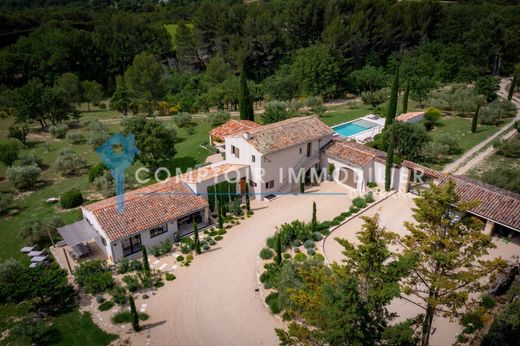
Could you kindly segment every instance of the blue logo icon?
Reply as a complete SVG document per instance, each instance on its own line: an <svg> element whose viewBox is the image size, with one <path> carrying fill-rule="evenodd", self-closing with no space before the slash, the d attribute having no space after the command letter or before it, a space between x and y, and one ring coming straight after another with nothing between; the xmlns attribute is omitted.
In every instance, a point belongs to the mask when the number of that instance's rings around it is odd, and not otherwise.
<svg viewBox="0 0 520 346"><path fill-rule="evenodd" d="M132 134L125 136L119 133L115 134L95 150L101 157L105 165L111 169L111 173L115 180L116 194L116 206L117 212L122 213L124 210L124 181L125 169L132 164L136 155L139 151L135 144L135 136Z"/></svg>

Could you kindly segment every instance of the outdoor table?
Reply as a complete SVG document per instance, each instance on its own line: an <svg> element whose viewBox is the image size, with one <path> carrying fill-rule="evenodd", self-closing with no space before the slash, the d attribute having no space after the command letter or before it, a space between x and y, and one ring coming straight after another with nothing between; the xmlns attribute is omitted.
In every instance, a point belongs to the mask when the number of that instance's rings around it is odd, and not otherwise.
<svg viewBox="0 0 520 346"><path fill-rule="evenodd" d="M20 251L23 253L28 253L34 250L37 247L34 245L32 246L23 247Z"/></svg>

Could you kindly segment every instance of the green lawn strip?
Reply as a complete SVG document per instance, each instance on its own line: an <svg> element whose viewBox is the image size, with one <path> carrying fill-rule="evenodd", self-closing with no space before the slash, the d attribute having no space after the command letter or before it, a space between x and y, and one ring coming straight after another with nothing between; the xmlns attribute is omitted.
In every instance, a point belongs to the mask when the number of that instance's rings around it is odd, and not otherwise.
<svg viewBox="0 0 520 346"><path fill-rule="evenodd" d="M58 316L53 323L53 327L59 331L60 337L60 341L55 345L67 345L90 346L107 345L118 337L115 335L106 333L97 326L92 320L90 313L82 313L77 310Z"/></svg>

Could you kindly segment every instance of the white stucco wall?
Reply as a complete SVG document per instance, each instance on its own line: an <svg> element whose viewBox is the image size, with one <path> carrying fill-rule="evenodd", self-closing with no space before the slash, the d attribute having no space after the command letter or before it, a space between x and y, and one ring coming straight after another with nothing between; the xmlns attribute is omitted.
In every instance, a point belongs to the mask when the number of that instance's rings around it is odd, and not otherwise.
<svg viewBox="0 0 520 346"><path fill-rule="evenodd" d="M358 166L351 164L326 156L326 164L330 163L334 163L335 169L333 175L333 180L345 186L353 188L340 181L340 168L347 168L353 171L356 176L355 180L357 184L356 190L359 192L363 192L365 190L367 181L363 178L365 177L364 169Z"/></svg>
<svg viewBox="0 0 520 346"><path fill-rule="evenodd" d="M106 246L97 240L96 242L100 248L104 251L108 259L112 261L113 257L112 249L111 248L109 239L107 235L101 227L94 214L90 211L86 209L82 208L81 209L84 218L97 232L100 236L105 239Z"/></svg>

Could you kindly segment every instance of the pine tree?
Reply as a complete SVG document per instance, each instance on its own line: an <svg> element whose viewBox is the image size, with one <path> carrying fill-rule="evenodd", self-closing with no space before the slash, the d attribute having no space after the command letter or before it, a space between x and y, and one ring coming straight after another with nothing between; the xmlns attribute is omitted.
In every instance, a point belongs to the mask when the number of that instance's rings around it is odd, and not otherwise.
<svg viewBox="0 0 520 346"><path fill-rule="evenodd" d="M201 254L201 248L199 236L198 226L196 221L194 217L192 221L194 236L194 241L195 251L197 254Z"/></svg>
<svg viewBox="0 0 520 346"><path fill-rule="evenodd" d="M246 208L247 212L249 212L251 211L250 204L249 188L249 184L246 183L246 189L245 193L246 197Z"/></svg>
<svg viewBox="0 0 520 346"><path fill-rule="evenodd" d="M478 118L479 116L480 104L477 104L477 107L472 119L472 123L471 130L472 133L475 133L477 129Z"/></svg>
<svg viewBox="0 0 520 346"><path fill-rule="evenodd" d="M317 212L316 208L316 204L313 200L312 215L312 217L310 225L311 230L313 233L317 231L318 229Z"/></svg>
<svg viewBox="0 0 520 346"><path fill-rule="evenodd" d="M411 295L410 300L424 309L424 318L422 324L421 345L428 345L434 317L441 311L443 316L451 318L459 316L460 310L465 307L469 297L486 288L486 282L482 279L496 273L500 269L508 265L501 257L490 260L484 259L490 249L495 247L490 236L482 232L482 222L467 212L479 204L475 201L461 202L455 191L455 183L451 180L441 185L433 185L420 196L414 200L416 205L413 216L416 222L406 222L405 226L410 233L400 239L403 249L402 254L406 256L416 256L416 265L410 275L403 279L401 284L405 299Z"/></svg>
<svg viewBox="0 0 520 346"><path fill-rule="evenodd" d="M282 261L282 248L281 239L280 235L277 235L275 241L275 245L276 255L274 260L277 265L280 265Z"/></svg>
<svg viewBox="0 0 520 346"><path fill-rule="evenodd" d="M511 101L514 94L514 90L516 87L517 81L517 77L516 73L513 77L508 94L508 100Z"/></svg>
<svg viewBox="0 0 520 346"><path fill-rule="evenodd" d="M126 85L124 78L121 76L116 76L116 88L114 93L110 101L110 108L118 111L126 115L127 115L131 107L132 101L130 97L130 93Z"/></svg>
<svg viewBox="0 0 520 346"><path fill-rule="evenodd" d="M250 95L247 82L247 78L245 69L245 61L241 65L240 82L239 107L240 119L242 119L254 121L254 113L252 99Z"/></svg>
<svg viewBox="0 0 520 346"><path fill-rule="evenodd" d="M405 113L407 112L408 105L408 101L410 89L410 79L408 79L406 83L406 85L403 97L403 107L402 112Z"/></svg>
<svg viewBox="0 0 520 346"><path fill-rule="evenodd" d="M129 295L129 301L131 314L132 320L132 326L133 330L137 332L138 331L140 330L139 321L139 317L138 313L136 309L135 302L132 296L133 295Z"/></svg>
<svg viewBox="0 0 520 346"><path fill-rule="evenodd" d="M394 121L395 116L396 116L398 96L399 84L399 65L397 65L395 69L394 79L393 81L390 98L389 102L388 109L385 121L385 128L383 129L387 129Z"/></svg>
<svg viewBox="0 0 520 346"><path fill-rule="evenodd" d="M395 134L393 128L391 128L387 131L390 131L389 136L389 141L387 151L387 153L385 171L385 190L388 191L391 189L392 173L393 161L395 142Z"/></svg>
<svg viewBox="0 0 520 346"><path fill-rule="evenodd" d="M142 257L143 269L146 271L150 271L150 267L148 258L147 251L145 246L142 246Z"/></svg>

